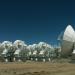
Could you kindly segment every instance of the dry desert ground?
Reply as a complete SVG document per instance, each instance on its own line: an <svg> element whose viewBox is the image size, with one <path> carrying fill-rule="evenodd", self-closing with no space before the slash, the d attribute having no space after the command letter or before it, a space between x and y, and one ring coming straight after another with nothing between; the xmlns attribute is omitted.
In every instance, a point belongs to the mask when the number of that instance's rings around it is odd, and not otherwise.
<svg viewBox="0 0 75 75"><path fill-rule="evenodd" d="M2 62L4 63L0 62L0 75L75 75L75 64L73 63L58 63L44 62L10 62L6 63Z"/></svg>

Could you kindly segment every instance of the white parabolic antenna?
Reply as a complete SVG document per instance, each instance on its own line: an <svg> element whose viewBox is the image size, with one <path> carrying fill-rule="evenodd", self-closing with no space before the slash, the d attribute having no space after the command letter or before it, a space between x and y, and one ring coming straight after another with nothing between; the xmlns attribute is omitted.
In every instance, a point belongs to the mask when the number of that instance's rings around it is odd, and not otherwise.
<svg viewBox="0 0 75 75"><path fill-rule="evenodd" d="M61 54L64 56L70 55L72 52L75 40L75 32L71 25L68 25L65 30L63 36L61 44Z"/></svg>

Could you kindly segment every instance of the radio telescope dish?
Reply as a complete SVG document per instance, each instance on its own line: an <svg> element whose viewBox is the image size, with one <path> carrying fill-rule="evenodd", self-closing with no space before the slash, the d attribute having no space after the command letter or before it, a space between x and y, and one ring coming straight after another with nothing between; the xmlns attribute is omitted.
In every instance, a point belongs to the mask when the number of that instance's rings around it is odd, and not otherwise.
<svg viewBox="0 0 75 75"><path fill-rule="evenodd" d="M70 55L72 53L74 45L75 39L75 32L71 25L68 25L65 30L61 41L61 55L65 57L66 56Z"/></svg>

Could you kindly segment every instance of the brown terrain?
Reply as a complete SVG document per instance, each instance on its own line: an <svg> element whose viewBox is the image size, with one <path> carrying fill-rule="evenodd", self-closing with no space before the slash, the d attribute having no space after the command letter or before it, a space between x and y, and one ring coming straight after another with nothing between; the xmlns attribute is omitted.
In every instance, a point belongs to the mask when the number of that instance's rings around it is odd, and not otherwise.
<svg viewBox="0 0 75 75"><path fill-rule="evenodd" d="M0 75L75 75L75 64L73 63L65 63L67 62L63 63L58 63L44 62L33 62L27 61L29 62L13 62L3 63L5 62L1 63L0 64Z"/></svg>

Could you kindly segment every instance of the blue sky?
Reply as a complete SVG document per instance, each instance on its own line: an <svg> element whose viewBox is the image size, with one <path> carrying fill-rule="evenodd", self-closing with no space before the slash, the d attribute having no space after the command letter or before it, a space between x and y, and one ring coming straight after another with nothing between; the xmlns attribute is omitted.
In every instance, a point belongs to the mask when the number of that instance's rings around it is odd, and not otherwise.
<svg viewBox="0 0 75 75"><path fill-rule="evenodd" d="M45 41L45 42L54 44L58 42L57 39L59 34L65 29L68 24L71 24L75 29L75 1L69 0L44 0L46 1L42 0L27 0L21 1L23 0L17 1L18 0L14 1L0 1L0 40L1 42L5 40L15 41L17 39L23 40L28 44L37 43L41 41Z"/></svg>

